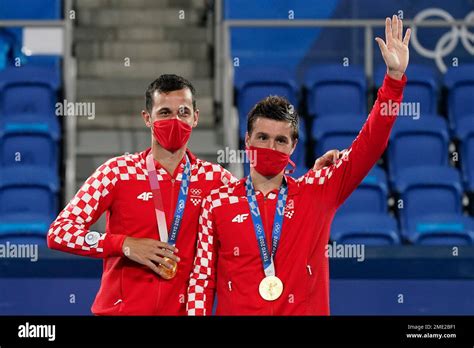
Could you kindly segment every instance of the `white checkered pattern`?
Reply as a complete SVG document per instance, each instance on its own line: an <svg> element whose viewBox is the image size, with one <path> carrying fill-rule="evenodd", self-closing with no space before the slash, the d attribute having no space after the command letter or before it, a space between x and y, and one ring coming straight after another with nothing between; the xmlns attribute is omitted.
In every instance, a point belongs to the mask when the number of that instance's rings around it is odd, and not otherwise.
<svg viewBox="0 0 474 348"><path fill-rule="evenodd" d="M217 181L221 181L224 186L231 182L237 182L238 180L228 171L219 165L197 159L197 160L194 166L193 164L191 182L206 180ZM193 170L197 169L197 173Z"/></svg>
<svg viewBox="0 0 474 348"><path fill-rule="evenodd" d="M119 173L120 180L147 180L146 166L143 159L141 158L139 153L117 157L116 158L117 165Z"/></svg>
<svg viewBox="0 0 474 348"><path fill-rule="evenodd" d="M72 249L95 253L102 253L104 241L106 235L102 234L99 239L97 244L90 246L85 242L85 236L89 231L89 226L95 222L99 216L97 214L99 203L109 197L120 176L120 171L125 174L123 170L125 162L121 157L111 159L99 167L86 181L75 196L59 215L57 219L52 223L48 232L48 237L58 244ZM119 164L123 164L120 169Z"/></svg>
<svg viewBox="0 0 474 348"><path fill-rule="evenodd" d="M331 166L315 171L311 169L303 176L298 179L297 182L311 185L315 184L320 185L324 185L333 175L336 169L340 168L343 163L349 161L349 156L352 150L352 147L346 151L343 151L343 155L341 159L337 160L336 163Z"/></svg>
<svg viewBox="0 0 474 348"><path fill-rule="evenodd" d="M294 210L285 210L284 216L290 219L292 218L294 214Z"/></svg>
<svg viewBox="0 0 474 348"><path fill-rule="evenodd" d="M89 232L89 228L111 204L113 194L111 194L118 181L127 181L131 180L148 181L148 175L143 152L112 158L99 167L86 181L74 197L58 216L56 220L52 223L48 232L48 238L68 251L94 256L102 256L106 234L101 235L97 244L92 246L88 245L85 241L85 235ZM238 181L229 172L219 165L197 159L191 167L191 182L214 180L218 183L223 185ZM196 207L202 204L202 190L195 188L191 188L190 200ZM159 182L170 175L161 167L156 170ZM182 176L180 172L176 177L176 181L181 181Z"/></svg>
<svg viewBox="0 0 474 348"><path fill-rule="evenodd" d="M239 202L239 197L232 195L234 185L229 185L210 192L209 196L204 200L202 210L199 219L198 239L196 255L194 262L194 268L190 276L188 291L187 312L189 316L204 315L211 310L212 298L208 298L207 292L212 292L215 286L215 278L213 242L213 208L218 207L224 204L233 204Z"/></svg>
<svg viewBox="0 0 474 348"><path fill-rule="evenodd" d="M201 204L202 199L200 198L190 197L190 200L194 206L197 206Z"/></svg>
<svg viewBox="0 0 474 348"><path fill-rule="evenodd" d="M69 203L58 216L56 220L52 223L48 232L48 237L56 243L69 249L80 251L84 254L99 256L104 252L103 245L107 234L102 234L99 239L97 244L90 246L85 242L85 236L89 231L89 226L93 224L108 207L112 199L112 192L118 181L139 180L147 180L147 175L144 162L139 153L112 158L99 167L86 181Z"/></svg>

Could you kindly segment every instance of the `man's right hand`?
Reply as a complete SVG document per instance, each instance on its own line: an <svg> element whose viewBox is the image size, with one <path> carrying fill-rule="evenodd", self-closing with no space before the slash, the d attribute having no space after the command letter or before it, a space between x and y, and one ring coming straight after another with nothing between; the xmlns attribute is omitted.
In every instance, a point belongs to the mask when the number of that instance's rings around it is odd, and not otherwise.
<svg viewBox="0 0 474 348"><path fill-rule="evenodd" d="M157 264L172 270L172 266L164 260L164 256L179 263L180 259L176 254L179 250L173 246L154 239L146 238L139 238L127 237L124 241L122 249L125 256L134 261L140 264L147 266L160 276L164 275L162 268L157 266Z"/></svg>

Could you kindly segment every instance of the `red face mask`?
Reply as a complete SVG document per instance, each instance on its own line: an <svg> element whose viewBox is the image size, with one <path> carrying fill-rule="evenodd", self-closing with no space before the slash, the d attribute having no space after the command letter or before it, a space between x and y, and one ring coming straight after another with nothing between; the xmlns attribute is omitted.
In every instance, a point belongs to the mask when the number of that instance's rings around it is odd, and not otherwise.
<svg viewBox="0 0 474 348"><path fill-rule="evenodd" d="M175 118L169 119L158 121L153 121L153 133L154 137L159 144L164 148L169 151L175 151L179 149L184 146L189 139L191 133L192 127L186 123Z"/></svg>
<svg viewBox="0 0 474 348"><path fill-rule="evenodd" d="M250 162L250 166L255 168L257 172L264 176L274 176L280 173L289 163L294 169L295 165L294 162L290 160L290 156L282 152L268 148L250 146L246 148ZM293 168L289 173L293 172Z"/></svg>

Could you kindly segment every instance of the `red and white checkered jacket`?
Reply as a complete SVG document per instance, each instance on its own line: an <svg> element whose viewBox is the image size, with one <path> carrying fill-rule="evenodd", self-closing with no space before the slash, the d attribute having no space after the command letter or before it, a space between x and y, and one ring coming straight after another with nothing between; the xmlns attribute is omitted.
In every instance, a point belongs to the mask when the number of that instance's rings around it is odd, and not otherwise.
<svg viewBox="0 0 474 348"><path fill-rule="evenodd" d="M283 293L276 301L268 302L259 296L259 284L265 276L245 190L245 178L239 181L212 191L205 200L199 222L198 244L193 272L189 283L187 311L189 315L211 315L214 294L217 293L217 315L329 315L329 270L326 250L332 221L337 209L356 188L380 157L387 145L391 129L397 117L381 116L381 104L391 100L394 104L401 101L406 78L399 82L387 76L378 94L377 100L361 131L343 157L332 166L316 171L311 170L298 180L286 176L288 191L280 242L274 259L276 274L284 284ZM265 196L258 191L256 195L269 247L271 251L271 236L278 191L274 190Z"/></svg>
<svg viewBox="0 0 474 348"><path fill-rule="evenodd" d="M198 225L198 219L203 199L211 190L235 180L230 173L219 165L197 159L188 149L187 153L192 164L188 198L176 246L179 250L180 260L176 277L171 280L164 280L146 267L132 261L123 255L122 245L126 236L159 239L153 200L146 168L145 159L150 149L139 153L112 158L99 167L87 180L74 197L51 225L47 237L48 247L75 254L103 258L103 272L101 286L92 308L93 313L100 315L185 315L186 291L195 253ZM171 224L180 185L181 178L185 160L184 158L172 177L155 161L159 181L163 196L163 203L169 230ZM100 217L103 212L107 212L106 232L100 235L88 229Z"/></svg>

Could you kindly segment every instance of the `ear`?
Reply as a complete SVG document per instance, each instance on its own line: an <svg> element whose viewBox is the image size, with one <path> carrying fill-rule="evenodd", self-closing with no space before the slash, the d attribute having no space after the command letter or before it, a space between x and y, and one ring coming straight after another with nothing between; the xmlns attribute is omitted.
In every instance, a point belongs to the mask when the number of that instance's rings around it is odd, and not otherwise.
<svg viewBox="0 0 474 348"><path fill-rule="evenodd" d="M249 132L246 132L245 137L245 146L248 147L250 146L250 137L248 133Z"/></svg>
<svg viewBox="0 0 474 348"><path fill-rule="evenodd" d="M297 145L298 141L298 139L295 139L295 140L293 144L292 148L290 152L290 156L292 155Z"/></svg>
<svg viewBox="0 0 474 348"><path fill-rule="evenodd" d="M149 128L151 128L152 124L151 116L147 111L143 110L142 109L141 115L144 121L146 126Z"/></svg>
<svg viewBox="0 0 474 348"><path fill-rule="evenodd" d="M194 113L194 120L192 126L193 128L197 126L199 118L199 109L196 109Z"/></svg>

